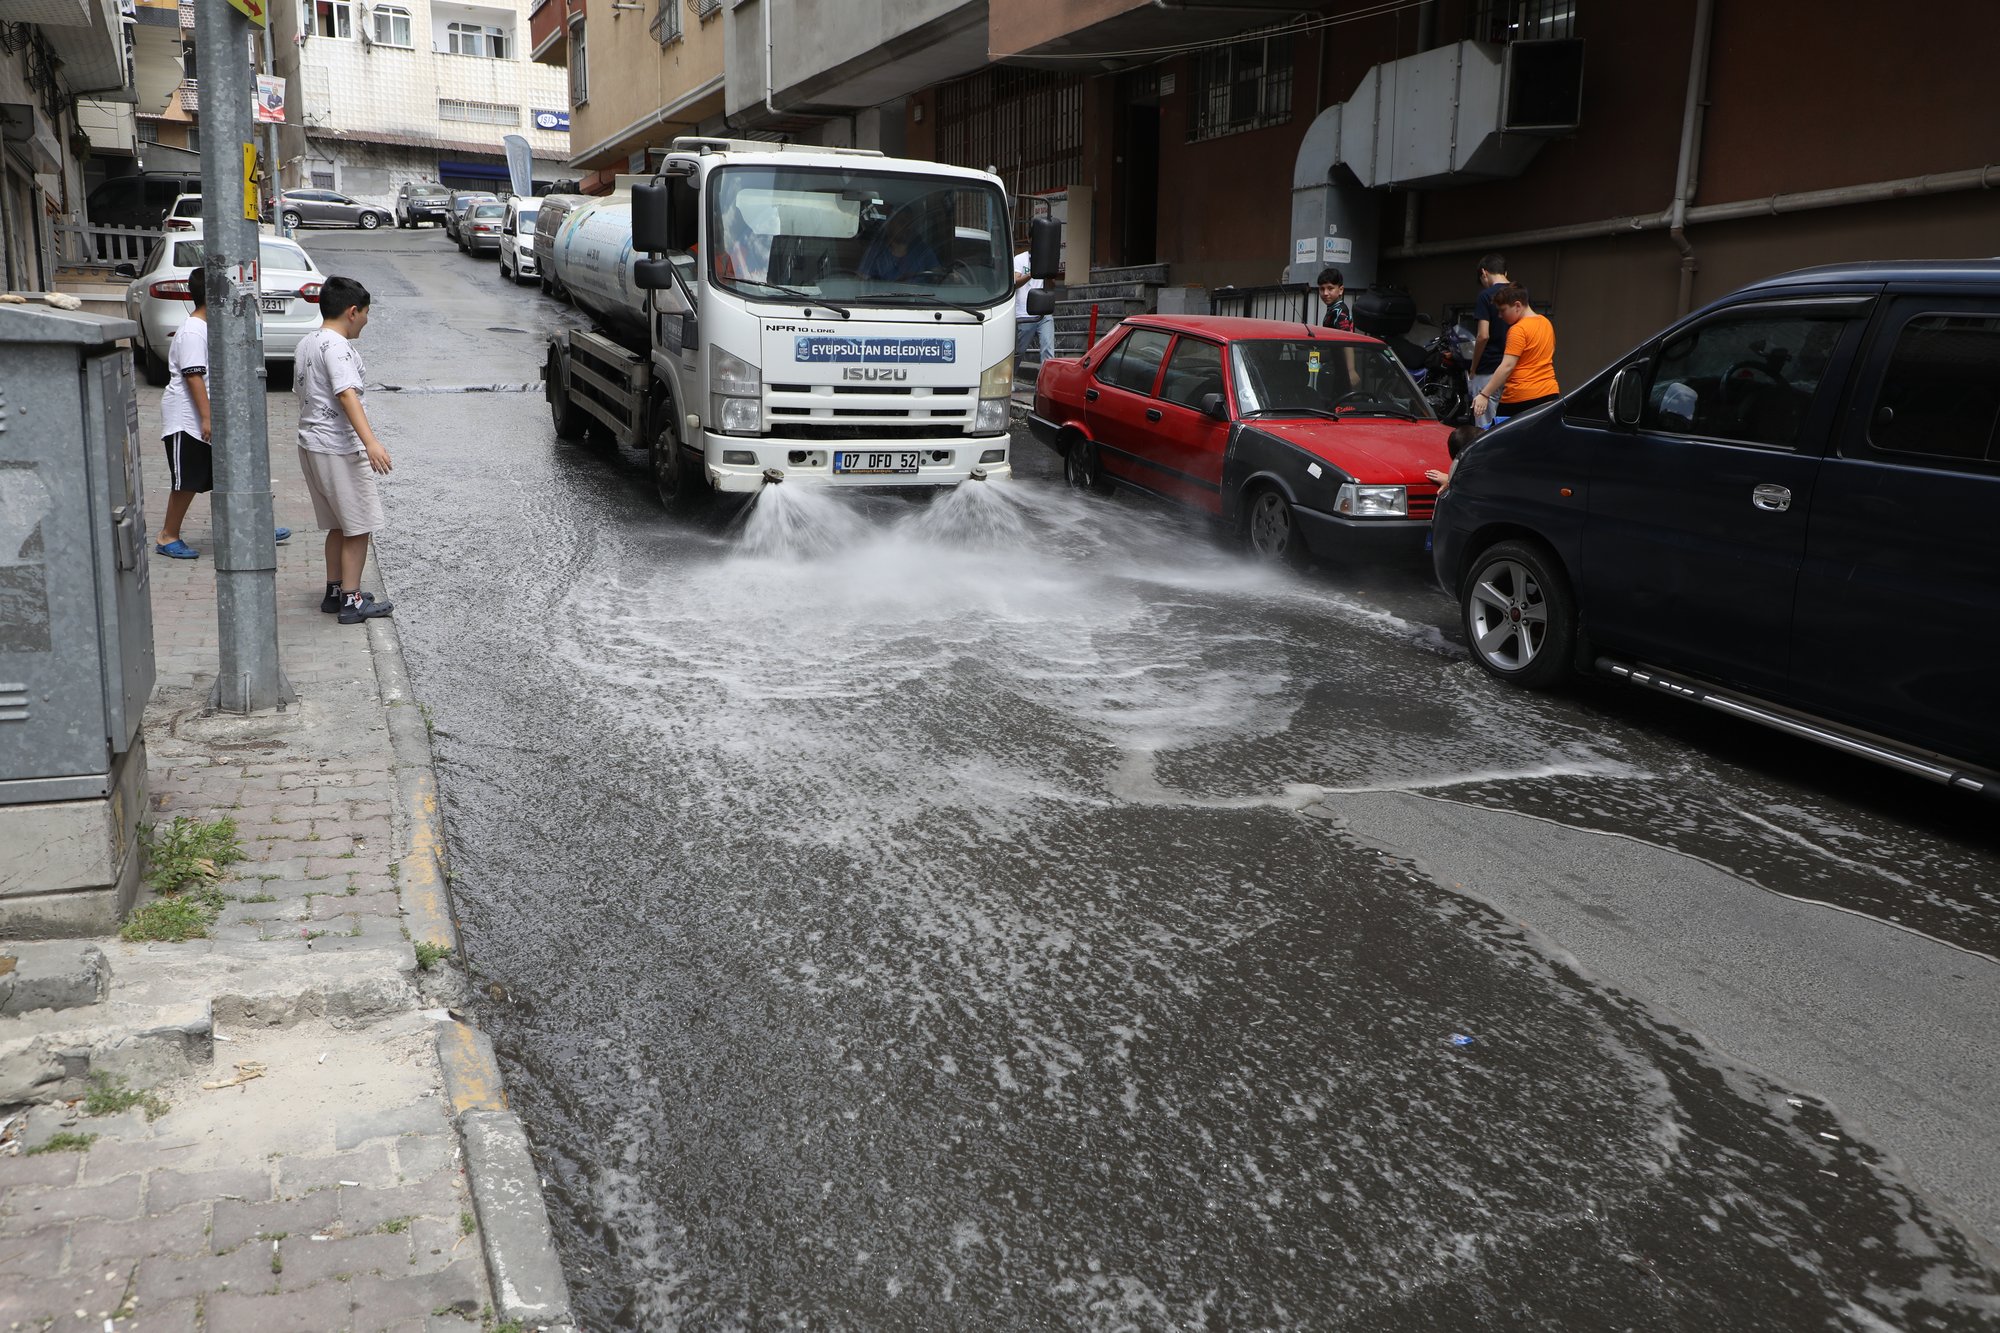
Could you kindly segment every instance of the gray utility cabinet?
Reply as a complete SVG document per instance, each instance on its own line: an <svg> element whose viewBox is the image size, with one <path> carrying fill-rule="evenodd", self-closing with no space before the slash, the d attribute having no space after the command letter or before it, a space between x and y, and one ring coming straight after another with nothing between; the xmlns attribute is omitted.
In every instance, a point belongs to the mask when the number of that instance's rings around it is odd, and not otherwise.
<svg viewBox="0 0 2000 1333"><path fill-rule="evenodd" d="M27 305L0 305L0 935L71 934L107 929L130 908L137 879L136 828L144 797L143 713L154 682L154 653L148 580L149 532L143 509L136 391L131 353L118 343L137 331L128 320Z"/></svg>

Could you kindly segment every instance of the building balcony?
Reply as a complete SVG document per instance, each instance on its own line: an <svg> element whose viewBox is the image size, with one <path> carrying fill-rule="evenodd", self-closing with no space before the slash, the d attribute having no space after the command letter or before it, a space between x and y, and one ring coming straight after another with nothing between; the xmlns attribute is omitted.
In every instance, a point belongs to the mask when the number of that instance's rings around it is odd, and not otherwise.
<svg viewBox="0 0 2000 1333"><path fill-rule="evenodd" d="M63 65L63 78L73 91L102 101L132 101L133 95L127 59L125 31L117 0L34 0L30 3L9 6L8 19L38 23Z"/></svg>
<svg viewBox="0 0 2000 1333"><path fill-rule="evenodd" d="M1073 0L992 0L989 32L992 57L1033 65L1035 55L1072 56L1153 48L1175 43L1226 38L1254 28L1275 27L1294 15L1323 12L1325 0L1206 0L1183 7L1172 0L1098 0L1085 6ZM1074 63L1051 61L1050 66L1074 69Z"/></svg>
<svg viewBox="0 0 2000 1333"><path fill-rule="evenodd" d="M567 45L570 21L585 14L584 0L538 0L529 13L530 52L532 60L549 65L567 66L569 57Z"/></svg>

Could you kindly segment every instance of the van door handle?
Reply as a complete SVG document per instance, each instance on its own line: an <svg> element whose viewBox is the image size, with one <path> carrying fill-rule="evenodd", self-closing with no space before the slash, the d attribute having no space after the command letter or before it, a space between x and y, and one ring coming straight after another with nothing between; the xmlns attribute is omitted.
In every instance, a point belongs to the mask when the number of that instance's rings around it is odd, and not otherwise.
<svg viewBox="0 0 2000 1333"><path fill-rule="evenodd" d="M1086 390L1084 394L1084 400L1093 402L1098 400L1099 396L1098 390L1092 388Z"/></svg>
<svg viewBox="0 0 2000 1333"><path fill-rule="evenodd" d="M1160 422L1163 418L1163 412L1159 409L1147 409L1145 413L1145 419L1150 422Z"/></svg>
<svg viewBox="0 0 2000 1333"><path fill-rule="evenodd" d="M1752 497L1752 505L1761 510L1772 512L1783 512L1789 509L1792 497L1789 488L1780 485L1768 484L1760 484L1753 488Z"/></svg>

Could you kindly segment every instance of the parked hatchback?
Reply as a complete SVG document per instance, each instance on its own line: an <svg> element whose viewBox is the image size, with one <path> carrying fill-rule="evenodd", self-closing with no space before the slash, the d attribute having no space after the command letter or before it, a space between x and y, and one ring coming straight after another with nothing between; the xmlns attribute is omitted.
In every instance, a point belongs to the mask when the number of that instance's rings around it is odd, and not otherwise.
<svg viewBox="0 0 2000 1333"><path fill-rule="evenodd" d="M1890 263L1810 269L1751 285L1669 328L1560 401L1499 428L1467 449L1438 508L1434 565L1458 601L1475 657L1493 675L1526 687L1552 686L1579 670L1605 673L1879 760L1931 779L2000 798L2000 710L1990 697L2000 641L2000 261Z"/></svg>
<svg viewBox="0 0 2000 1333"><path fill-rule="evenodd" d="M491 252L498 254L503 243L502 230L508 206L497 201L473 203L459 221L459 245L466 253L476 256Z"/></svg>
<svg viewBox="0 0 2000 1333"><path fill-rule="evenodd" d="M280 214L288 230L303 226L340 226L374 230L390 220L390 212L378 206L363 203L336 191L319 189L286 191L282 197Z"/></svg>
<svg viewBox="0 0 2000 1333"><path fill-rule="evenodd" d="M1125 487L1216 516L1262 557L1293 562L1361 553L1400 553L1420 558L1437 489L1425 472L1447 466L1449 429L1436 419L1394 354L1377 339L1286 322L1242 318L1138 316L1126 320L1081 358L1055 358L1041 366L1029 425L1035 436L1061 454L1070 484L1099 492Z"/></svg>

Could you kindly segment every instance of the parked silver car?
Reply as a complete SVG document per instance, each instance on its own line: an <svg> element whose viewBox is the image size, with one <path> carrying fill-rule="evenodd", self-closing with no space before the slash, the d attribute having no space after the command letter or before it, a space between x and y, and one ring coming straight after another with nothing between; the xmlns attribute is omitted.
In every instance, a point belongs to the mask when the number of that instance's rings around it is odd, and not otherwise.
<svg viewBox="0 0 2000 1333"><path fill-rule="evenodd" d="M496 201L474 203L459 222L460 248L475 257L489 252L498 253L503 243L502 233L509 206Z"/></svg>
<svg viewBox="0 0 2000 1333"><path fill-rule="evenodd" d="M286 227L293 229L303 226L342 226L373 230L391 221L391 214L382 207L363 203L333 190L305 189L285 192L282 197L281 216Z"/></svg>

